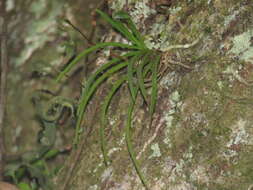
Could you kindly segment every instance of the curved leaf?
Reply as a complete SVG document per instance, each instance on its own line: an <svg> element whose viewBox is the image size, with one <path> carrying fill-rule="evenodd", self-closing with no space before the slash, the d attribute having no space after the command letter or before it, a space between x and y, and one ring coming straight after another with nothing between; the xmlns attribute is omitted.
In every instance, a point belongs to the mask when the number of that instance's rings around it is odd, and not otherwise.
<svg viewBox="0 0 253 190"><path fill-rule="evenodd" d="M138 89L135 89L135 96L133 101L131 101L128 111L127 120L127 124L125 128L126 140L127 148L131 159L137 173L141 181L145 188L147 188L147 183L140 169L140 167L135 155L135 151L134 153L131 137L131 130L132 114L134 109L136 97L137 97Z"/></svg>
<svg viewBox="0 0 253 190"><path fill-rule="evenodd" d="M152 62L152 82L151 97L151 101L149 109L151 118L152 118L152 116L155 110L155 107L157 99L157 93L158 89L157 78L158 74L157 69L160 59L161 56L160 55L156 55L154 62Z"/></svg>
<svg viewBox="0 0 253 190"><path fill-rule="evenodd" d="M114 73L127 66L128 64L128 62L123 62L113 67L104 73L97 79L96 79L91 87L82 93L80 101L78 108L77 115L78 118L77 119L76 131L75 135L74 144L77 145L80 131L80 129L86 107L91 97L97 88L103 81Z"/></svg>
<svg viewBox="0 0 253 190"><path fill-rule="evenodd" d="M98 78L99 75L107 69L114 65L116 63L120 61L124 61L125 60L121 60L124 58L124 59L128 59L128 58L139 54L138 50L137 52L130 52L125 54L121 56L122 58L122 59L120 57L114 58L110 61L103 65L95 71L95 73L90 76L85 85L84 91L81 93L83 94L87 93L89 89L94 82L96 78ZM79 112L76 113L79 114Z"/></svg>
<svg viewBox="0 0 253 190"><path fill-rule="evenodd" d="M120 79L115 83L110 91L110 92L106 97L103 104L102 108L101 117L101 124L99 132L100 136L101 148L103 154L104 160L105 165L107 166L109 161L109 159L107 155L106 147L105 136L105 131L104 131L106 123L106 116L108 108L113 96L123 83L127 80L127 76L122 76L121 79Z"/></svg>
<svg viewBox="0 0 253 190"><path fill-rule="evenodd" d="M130 32L126 26L124 26L124 24L119 21L113 19L108 16L108 15L101 11L97 9L96 12L99 13L100 16L109 23L110 23L112 27L119 31L120 33L134 44L138 45L136 46L141 46L140 40L139 42L138 39L136 39L134 35Z"/></svg>
<svg viewBox="0 0 253 190"><path fill-rule="evenodd" d="M116 19L122 19L126 20L127 24L127 25L139 42L140 46L145 49L146 48L147 48L144 42L144 40L141 34L137 29L131 18L131 17L128 13L123 11L120 11L118 12L114 15L115 20Z"/></svg>
<svg viewBox="0 0 253 190"><path fill-rule="evenodd" d="M120 70L128 65L129 63L130 62L126 61L122 63L120 63L112 67L104 73L101 73L101 75L97 80L95 76L91 76L91 78L88 83L81 95L80 102L78 106L77 113L77 120L76 129L75 133L74 144L77 145L80 131L81 125L86 107L91 97L97 88L103 81L114 73ZM128 55L136 55L133 57L143 54L143 51L138 51L136 52L131 52L129 53L124 55L125 58ZM91 81L93 81L92 84L91 86ZM98 74L97 72L94 74ZM94 78L94 82L93 80Z"/></svg>
<svg viewBox="0 0 253 190"><path fill-rule="evenodd" d="M139 58L139 56L136 56L132 58L129 62L127 69L127 76L128 84L130 91L130 93L132 97L133 100L135 95L135 90L136 88L134 84L134 70L133 68L135 63Z"/></svg>
<svg viewBox="0 0 253 190"><path fill-rule="evenodd" d="M139 65L137 69L137 76L138 82L140 89L142 95L146 103L148 103L148 96L145 86L144 81L145 73L143 71L144 66L149 63L148 60L149 62L148 58L149 60L149 53L146 53L142 61Z"/></svg>
<svg viewBox="0 0 253 190"><path fill-rule="evenodd" d="M92 52L97 50L98 49L110 46L115 47L117 47L129 49L139 49L138 47L130 45L117 42L106 42L102 43L98 43L95 45L89 48L84 50L72 61L68 64L64 70L60 72L60 73L56 79L57 82L61 80L76 64L88 54Z"/></svg>
<svg viewBox="0 0 253 190"><path fill-rule="evenodd" d="M19 189L22 190L32 190L32 189L27 183L21 182L18 184Z"/></svg>

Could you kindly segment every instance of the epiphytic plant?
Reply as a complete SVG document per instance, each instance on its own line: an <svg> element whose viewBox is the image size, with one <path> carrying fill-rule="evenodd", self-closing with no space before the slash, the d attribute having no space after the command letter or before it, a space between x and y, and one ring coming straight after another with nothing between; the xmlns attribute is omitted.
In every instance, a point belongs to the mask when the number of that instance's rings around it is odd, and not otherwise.
<svg viewBox="0 0 253 190"><path fill-rule="evenodd" d="M145 44L142 36L132 21L129 15L125 12L119 12L115 14L113 18L101 11L97 9L97 13L106 21L118 32L129 41L129 44L118 42L106 42L98 43L81 52L57 77L57 81L59 81L82 59L89 54L99 49L109 47L121 49L123 53L118 55L113 55L109 61L98 68L88 79L82 91L77 110L77 118L76 131L74 140L74 144L77 145L81 131L81 126L88 103L99 86L102 83L116 73L119 73L118 79L113 85L110 91L104 100L101 113L101 126L99 130L102 151L105 165L108 165L109 161L106 148L105 134L105 130L108 108L113 97L118 89L125 83L128 85L131 96L131 102L128 111L127 124L125 128L126 142L129 154L137 173L146 188L147 184L142 174L134 152L131 137L131 127L132 115L138 94L139 92L149 108L150 115L151 119L156 107L157 93L158 87L157 83L158 77L158 65L160 61L161 53L158 51L149 49ZM147 93L147 87L144 83L149 79L151 86L151 93Z"/></svg>

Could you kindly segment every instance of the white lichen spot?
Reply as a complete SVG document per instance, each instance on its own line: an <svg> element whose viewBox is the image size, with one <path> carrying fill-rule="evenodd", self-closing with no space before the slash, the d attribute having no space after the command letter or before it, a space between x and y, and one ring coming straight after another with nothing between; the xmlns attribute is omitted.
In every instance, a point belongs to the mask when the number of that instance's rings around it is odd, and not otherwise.
<svg viewBox="0 0 253 190"><path fill-rule="evenodd" d="M162 172L166 174L170 174L171 172L175 167L177 163L177 162L172 159L172 157L168 156L164 159L164 166L162 170Z"/></svg>
<svg viewBox="0 0 253 190"><path fill-rule="evenodd" d="M247 126L248 122L240 119L235 125L231 127L232 133L231 131L230 140L227 142L226 147L227 147L226 151L223 152L223 156L227 158L230 158L235 156L238 154L236 150L231 147L233 147L239 145L253 145L253 141L251 137L251 136L247 130Z"/></svg>
<svg viewBox="0 0 253 190"><path fill-rule="evenodd" d="M229 81L232 82L234 81L234 79L238 80L238 81L247 85L250 85L246 80L239 75L239 70L243 69L242 68L242 66L241 65L231 64L233 65L229 65L226 69L227 70L223 71L224 74L228 74L230 75L229 77Z"/></svg>
<svg viewBox="0 0 253 190"><path fill-rule="evenodd" d="M233 46L229 52L230 53L234 54L234 55L239 57L240 61L241 60L247 61L253 64L253 47L251 41L251 40L253 36L253 29L251 29L239 35L235 36L232 40L234 45Z"/></svg>
<svg viewBox="0 0 253 190"><path fill-rule="evenodd" d="M111 126L115 125L115 124L117 120L117 118L111 118L109 119L109 123Z"/></svg>
<svg viewBox="0 0 253 190"><path fill-rule="evenodd" d="M205 124L207 124L207 121L205 113L193 112L195 113L192 113L190 118L192 122L191 123L191 127L198 127L200 123Z"/></svg>
<svg viewBox="0 0 253 190"><path fill-rule="evenodd" d="M170 106L170 110L165 114L164 119L166 122L166 126L165 135L166 137L163 142L169 146L170 147L171 147L170 138L171 128L174 126L172 125L173 119L173 114L176 113L177 110L181 108L182 104L183 103L179 100L181 99L180 95L178 91L174 91L171 95L169 100ZM175 127L179 127L181 126L177 126Z"/></svg>
<svg viewBox="0 0 253 190"><path fill-rule="evenodd" d="M168 189L167 187L166 190L176 190L174 189L183 190L195 190L196 188L191 184L185 181L189 181L189 177L187 173L187 176L186 173L188 170L187 164L188 160L186 162L184 157L184 159L180 159L177 163L175 160L173 160L169 155L164 161L165 164L162 171L164 174L169 176L170 177L166 178L166 184L170 184Z"/></svg>
<svg viewBox="0 0 253 190"><path fill-rule="evenodd" d="M56 17L61 13L63 6L63 2L58 1L54 1L50 2L50 5L46 4L46 6L50 6L51 5L53 11L50 11L46 17L41 16L48 10L44 8L39 9L41 8L38 6L43 5L43 7L45 2L46 1L42 0L37 2L37 1L32 3L31 7L31 12L35 14L35 20L29 24L26 28L24 32L28 33L27 34L25 40L24 38L25 47L22 51L20 56L14 61L16 65L20 65L26 62L31 56L35 51L41 48L45 45L45 43L53 40L54 38L53 34L56 34L56 26L57 28ZM16 38L16 35L11 37Z"/></svg>
<svg viewBox="0 0 253 190"><path fill-rule="evenodd" d="M93 185L89 187L88 190L98 190L98 185Z"/></svg>
<svg viewBox="0 0 253 190"><path fill-rule="evenodd" d="M193 155L192 150L193 150L192 146L189 146L188 150L183 154L184 161L185 160L190 161L193 157Z"/></svg>
<svg viewBox="0 0 253 190"><path fill-rule="evenodd" d="M99 156L101 161L97 166L92 172L92 173L96 173L97 172L99 168L103 166L103 162L102 159L103 161L103 156L101 155Z"/></svg>
<svg viewBox="0 0 253 190"><path fill-rule="evenodd" d="M224 25L225 27L229 26L230 23L234 20L235 20L236 16L241 12L238 10L234 11L232 11L233 14L228 16L224 18Z"/></svg>
<svg viewBox="0 0 253 190"><path fill-rule="evenodd" d="M110 178L113 172L113 168L111 167L107 167L109 168L105 169L101 176L102 183L104 181L105 181Z"/></svg>
<svg viewBox="0 0 253 190"><path fill-rule="evenodd" d="M170 102L170 109L169 114L172 114L176 112L176 110L180 109L182 105L182 102L180 101L181 97L178 91L177 90L175 91L171 94L169 102Z"/></svg>
<svg viewBox="0 0 253 190"><path fill-rule="evenodd" d="M122 149L119 147L113 147L115 148L111 148L108 152L108 156L112 155L114 152L119 151Z"/></svg>
<svg viewBox="0 0 253 190"><path fill-rule="evenodd" d="M217 84L217 86L219 87L220 91L224 86L222 81L218 81Z"/></svg>
<svg viewBox="0 0 253 190"><path fill-rule="evenodd" d="M160 144L156 143L151 145L151 149L153 152L149 157L149 158L160 157L161 156L160 147L159 149L159 145Z"/></svg>
<svg viewBox="0 0 253 190"><path fill-rule="evenodd" d="M162 181L164 180L159 179L159 180L155 179L157 180L154 182L156 184L151 187L152 190L159 190L164 189L165 185L166 184Z"/></svg>
<svg viewBox="0 0 253 190"><path fill-rule="evenodd" d="M247 190L252 190L253 188L253 184L251 184Z"/></svg>
<svg viewBox="0 0 253 190"><path fill-rule="evenodd" d="M13 10L15 6L15 4L14 0L7 0L6 5L6 11L8 12Z"/></svg>
<svg viewBox="0 0 253 190"><path fill-rule="evenodd" d="M172 86L177 84L180 79L179 75L174 71L170 72L161 79L160 84L161 86L167 89L170 89Z"/></svg>
<svg viewBox="0 0 253 190"><path fill-rule="evenodd" d="M174 91L171 95L171 99L173 103L174 101L176 103L180 101L180 96L178 91Z"/></svg>
<svg viewBox="0 0 253 190"><path fill-rule="evenodd" d="M185 160L181 159L180 158L179 162L177 162L174 168L171 173L170 179L169 179L172 183L175 182L179 182L179 180L183 180L187 178L186 177L184 170L186 166Z"/></svg>
<svg viewBox="0 0 253 190"><path fill-rule="evenodd" d="M171 146L170 134L172 126L173 116L170 115L170 116L165 117L166 125L165 135L166 137L163 141L164 143L170 146Z"/></svg>
<svg viewBox="0 0 253 190"><path fill-rule="evenodd" d="M150 8L147 4L149 3L149 0L144 0L136 2L133 9L130 13L132 19L134 23L138 26L139 24L136 23L143 23L140 21L143 21L151 15L156 13L156 11L155 10Z"/></svg>
<svg viewBox="0 0 253 190"><path fill-rule="evenodd" d="M118 140L118 144L119 146L124 145L125 141L125 134L123 134L121 139L120 140L119 142Z"/></svg>
<svg viewBox="0 0 253 190"><path fill-rule="evenodd" d="M170 46L170 40L169 40L171 35L170 32L172 30L172 26L167 24L165 20L164 22L156 22L152 25L151 29L152 28L148 35L145 35L144 38L145 45L150 49L156 49L164 51L168 47Z"/></svg>
<svg viewBox="0 0 253 190"><path fill-rule="evenodd" d="M126 3L130 4L133 3L134 3L138 0L115 0L112 2L111 9L112 9L116 12L122 10L123 8L126 4Z"/></svg>
<svg viewBox="0 0 253 190"><path fill-rule="evenodd" d="M63 58L56 59L50 62L50 65L54 66L58 66L63 63L64 58L62 57ZM49 68L49 72L50 72L52 68L50 67L46 67Z"/></svg>
<svg viewBox="0 0 253 190"><path fill-rule="evenodd" d="M200 165L196 166L198 167L193 168L193 172L191 173L190 178L193 181L197 181L199 183L208 183L210 179L209 178L207 174L208 174L208 170L204 167Z"/></svg>
<svg viewBox="0 0 253 190"><path fill-rule="evenodd" d="M21 132L23 128L21 125L18 125L16 129L15 130L15 138L19 137L21 134Z"/></svg>
<svg viewBox="0 0 253 190"><path fill-rule="evenodd" d="M183 7L173 7L169 8L169 10L170 14L176 14L183 9L181 8Z"/></svg>
<svg viewBox="0 0 253 190"><path fill-rule="evenodd" d="M156 49L160 50L164 52L168 50L171 46L171 39L173 35L171 31L172 31L174 26L173 25L178 21L174 21L180 19L179 13L182 9L182 7L172 7L167 10L168 11L170 15L170 19L169 20L165 17L160 17L156 18L156 22L150 27L151 29L147 35L145 37L145 42L146 46L150 49Z"/></svg>
<svg viewBox="0 0 253 190"><path fill-rule="evenodd" d="M114 0L112 3L111 8L116 11L120 11L125 5L126 4L126 0Z"/></svg>

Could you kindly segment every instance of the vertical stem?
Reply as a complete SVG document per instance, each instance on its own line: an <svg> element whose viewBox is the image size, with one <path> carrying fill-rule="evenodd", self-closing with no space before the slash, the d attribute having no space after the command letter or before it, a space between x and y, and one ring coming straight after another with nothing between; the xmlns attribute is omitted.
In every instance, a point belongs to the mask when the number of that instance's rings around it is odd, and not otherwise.
<svg viewBox="0 0 253 190"><path fill-rule="evenodd" d="M4 143L3 135L4 121L5 110L6 96L6 92L7 72L7 66L8 62L7 49L7 37L6 14L5 8L6 2L5 0L1 0L0 3L0 180L2 180L3 176L4 162L4 158L3 158L5 150Z"/></svg>

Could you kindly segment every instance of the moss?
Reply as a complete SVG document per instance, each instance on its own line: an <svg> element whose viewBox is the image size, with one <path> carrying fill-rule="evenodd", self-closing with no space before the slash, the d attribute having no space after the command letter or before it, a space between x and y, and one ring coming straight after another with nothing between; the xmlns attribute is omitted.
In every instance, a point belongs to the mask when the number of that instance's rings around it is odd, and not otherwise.
<svg viewBox="0 0 253 190"><path fill-rule="evenodd" d="M245 88L242 83L235 78L234 80L229 80L235 76L224 71L233 64L231 60L227 59L222 59L217 55L213 54L211 58L209 57L212 62L202 67L196 72L186 75L178 88L177 93L172 94L169 98L173 100L176 94L180 94L180 100L182 102L182 106L167 117L167 126L170 130L170 133L165 133L167 141L171 145L170 154L174 160L178 161L186 156L192 155L192 159L187 161L191 163L188 169L190 170L200 164L204 164L206 168L214 166L213 170L210 170L210 175L215 176L220 174L224 170L227 176L217 183L213 183L215 189L236 189L240 187L237 185L236 174L233 178L233 185L231 185L231 181L228 176L235 166L233 162L227 160L221 156L222 152L227 151L226 143L228 143L233 131L233 127L239 118L249 118L250 107L243 104L237 103L228 97L229 94L238 94L238 97L243 96L247 96L249 88ZM204 183L202 184L198 184L199 187L208 189L208 185ZM249 169L245 171L245 175L250 176L251 170ZM249 181L243 180L245 188L249 185ZM247 166L244 168L249 168L245 162L240 164ZM242 70L246 69L244 64L241 69ZM233 71L238 71L239 67ZM187 173L187 169L185 168L185 173ZM224 169L225 166L229 168ZM210 180L216 180L211 178Z"/></svg>

